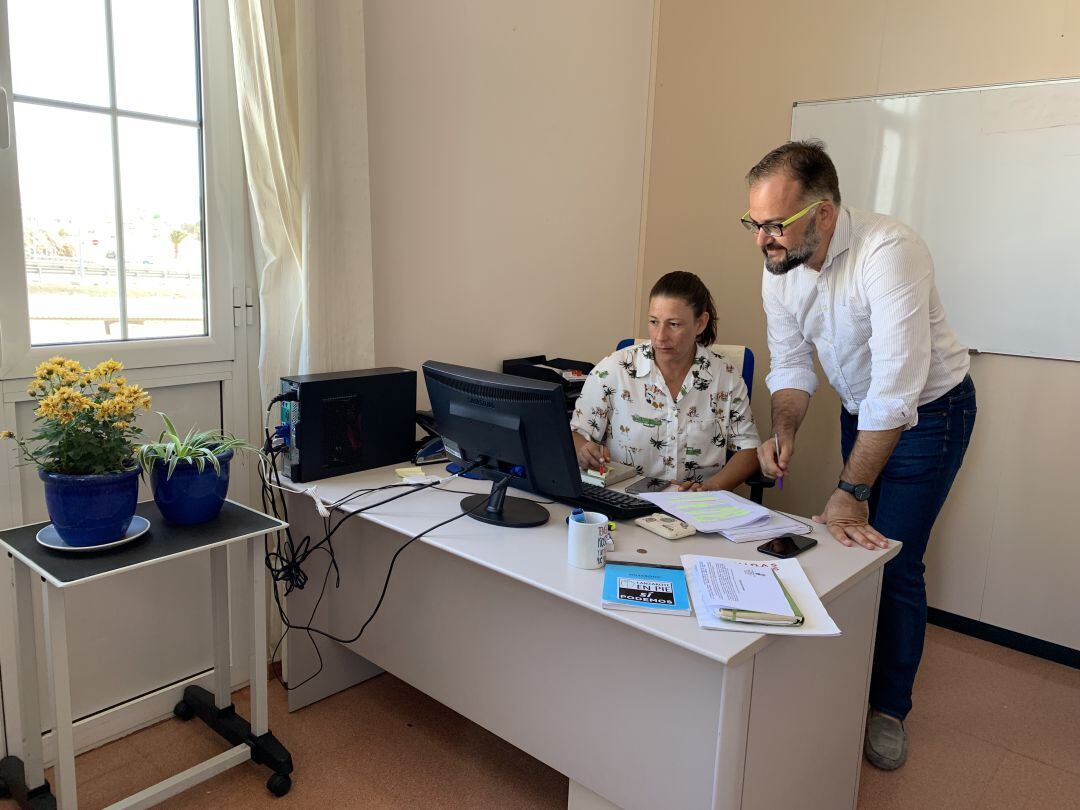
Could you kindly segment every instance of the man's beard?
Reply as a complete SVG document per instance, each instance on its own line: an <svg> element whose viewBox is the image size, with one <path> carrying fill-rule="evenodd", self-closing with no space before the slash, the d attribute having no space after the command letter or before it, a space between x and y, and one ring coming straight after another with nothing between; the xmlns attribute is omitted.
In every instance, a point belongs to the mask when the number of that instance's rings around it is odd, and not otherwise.
<svg viewBox="0 0 1080 810"><path fill-rule="evenodd" d="M803 264L813 255L820 245L821 241L820 234L816 226L816 217L813 213L802 242L799 246L787 249L782 260L771 260L768 255L767 246L762 246L762 251L765 256L765 267L772 275L783 275Z"/></svg>

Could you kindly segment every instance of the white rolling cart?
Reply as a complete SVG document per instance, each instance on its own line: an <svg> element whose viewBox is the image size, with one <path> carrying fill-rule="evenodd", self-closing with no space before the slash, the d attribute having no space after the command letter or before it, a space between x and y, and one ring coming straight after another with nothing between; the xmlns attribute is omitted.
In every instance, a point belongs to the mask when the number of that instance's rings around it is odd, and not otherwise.
<svg viewBox="0 0 1080 810"><path fill-rule="evenodd" d="M266 589L263 537L287 524L232 501L226 501L218 519L191 527L166 525L152 502L140 503L136 512L152 524L146 534L122 546L89 553L59 552L37 543L37 533L47 522L0 531L0 547L7 553L8 569L13 579L17 684L5 680L4 701L8 755L0 761L0 795L10 795L22 808L73 810L77 806L65 604L67 590L89 582L206 551L210 554L213 627L214 693L197 686L189 686L173 712L184 721L198 716L233 746L228 750L110 806L115 809L148 808L248 759L269 767L272 772L266 787L278 797L291 787L292 762L289 753L268 730L267 688ZM251 723L237 714L231 702L228 546L247 542L247 564L252 576L251 667ZM32 600L35 576L40 579L45 607L45 640L54 703L57 752L55 796L44 777L36 647ZM115 587L124 587L121 577Z"/></svg>

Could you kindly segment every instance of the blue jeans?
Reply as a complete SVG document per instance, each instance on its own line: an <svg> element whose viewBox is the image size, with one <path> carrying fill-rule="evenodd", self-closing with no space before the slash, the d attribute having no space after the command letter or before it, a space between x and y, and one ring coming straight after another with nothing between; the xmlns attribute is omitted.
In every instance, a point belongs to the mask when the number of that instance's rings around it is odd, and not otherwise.
<svg viewBox="0 0 1080 810"><path fill-rule="evenodd" d="M871 708L902 719L910 712L912 688L923 650L927 611L923 558L931 530L960 467L970 439L977 412L975 387L969 376L943 396L918 408L918 426L904 432L873 488L869 504L870 524L884 536L903 542L900 553L885 565L869 701ZM841 409L841 433L842 453L845 464L856 439L858 418Z"/></svg>

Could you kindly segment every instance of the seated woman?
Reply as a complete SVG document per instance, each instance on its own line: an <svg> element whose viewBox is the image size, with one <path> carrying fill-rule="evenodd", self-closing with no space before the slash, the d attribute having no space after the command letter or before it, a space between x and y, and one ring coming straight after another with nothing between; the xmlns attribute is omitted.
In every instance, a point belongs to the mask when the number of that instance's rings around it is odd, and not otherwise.
<svg viewBox="0 0 1080 810"><path fill-rule="evenodd" d="M707 287L695 274L678 270L661 277L651 289L648 320L649 342L619 350L598 363L587 378L570 424L581 469L599 469L604 462L614 460L632 466L641 475L680 482L680 489L732 489L760 470L755 449L760 443L751 413L746 385L730 363L707 348L715 339L716 310Z"/></svg>

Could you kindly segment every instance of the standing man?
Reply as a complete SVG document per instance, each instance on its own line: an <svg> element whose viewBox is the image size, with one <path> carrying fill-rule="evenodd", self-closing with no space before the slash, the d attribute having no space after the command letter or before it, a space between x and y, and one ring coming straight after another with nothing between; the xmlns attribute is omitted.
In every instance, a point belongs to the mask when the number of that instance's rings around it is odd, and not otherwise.
<svg viewBox="0 0 1080 810"><path fill-rule="evenodd" d="M763 473L779 479L789 472L797 434L818 384L811 357L814 348L831 385L841 397L841 449L844 465L839 482L815 520L825 524L839 543L877 549L887 547L886 537L902 541L902 550L885 566L864 754L877 768L896 769L907 759L907 738L902 722L911 708L911 694L923 647L927 611L923 558L931 530L965 455L976 415L975 389L968 374L969 357L949 326L934 283L932 256L918 235L895 219L842 206L836 170L820 141L789 142L768 153L748 174L750 207L741 222L754 236L765 257L762 288L772 366L766 380L772 395L773 437L757 450Z"/></svg>

